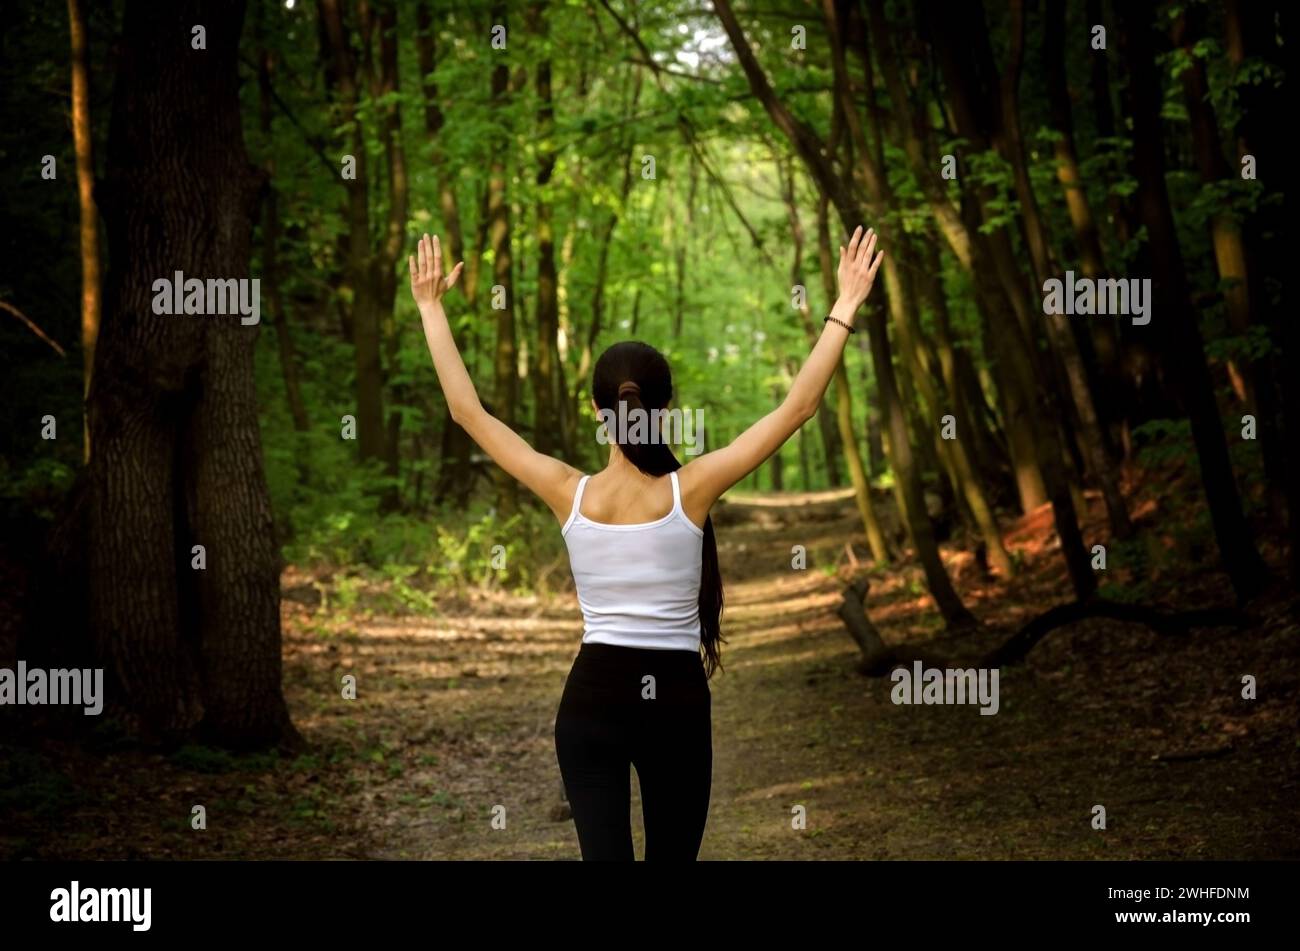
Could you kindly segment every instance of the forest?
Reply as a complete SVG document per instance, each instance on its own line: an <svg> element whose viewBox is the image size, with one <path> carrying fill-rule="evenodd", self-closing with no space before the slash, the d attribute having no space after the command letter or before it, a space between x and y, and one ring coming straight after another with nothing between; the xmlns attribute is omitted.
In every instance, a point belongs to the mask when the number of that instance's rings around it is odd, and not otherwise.
<svg viewBox="0 0 1300 951"><path fill-rule="evenodd" d="M722 447L783 400L835 302L835 251L860 224L878 232L884 265L817 415L712 511L725 590L723 670L714 679L714 794L702 858L1300 858L1300 611L1300 347L1284 309L1285 4L1271 0L495 0L11 0L0 20L0 387L0 670L102 670L102 713L40 699L22 674L0 679L0 858L576 858L549 728L583 626L556 517L485 455L450 417L407 285L407 258L427 233L465 270L445 307L482 405L536 448L591 474L606 464L591 403L593 362L613 342L643 339L667 356L691 440L678 457ZM992 711L898 700L898 674L925 665L992 670L1001 694Z"/></svg>

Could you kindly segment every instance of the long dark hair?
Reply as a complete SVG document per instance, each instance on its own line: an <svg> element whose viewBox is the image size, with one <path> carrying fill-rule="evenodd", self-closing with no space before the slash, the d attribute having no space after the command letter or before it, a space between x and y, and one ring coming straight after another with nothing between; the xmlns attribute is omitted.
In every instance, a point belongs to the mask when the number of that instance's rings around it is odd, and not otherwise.
<svg viewBox="0 0 1300 951"><path fill-rule="evenodd" d="M673 395L671 372L668 361L653 347L638 340L612 344L598 359L593 372L592 397L598 409L611 411L618 418L620 402L626 403L625 414L639 408L649 413L666 408ZM723 605L723 588L719 568L715 535L710 515L704 524L699 610L701 629L701 650L707 676L721 668L720 648L724 640L721 635L720 622ZM620 450L636 468L647 475L663 476L682 467L666 441L656 433L651 438L618 444ZM618 434L618 425L608 427L611 443Z"/></svg>

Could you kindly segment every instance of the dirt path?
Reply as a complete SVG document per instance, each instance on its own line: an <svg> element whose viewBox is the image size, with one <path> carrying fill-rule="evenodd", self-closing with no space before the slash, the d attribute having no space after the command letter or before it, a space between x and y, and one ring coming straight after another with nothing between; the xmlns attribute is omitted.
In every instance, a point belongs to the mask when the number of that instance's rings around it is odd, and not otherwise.
<svg viewBox="0 0 1300 951"><path fill-rule="evenodd" d="M724 672L713 680L715 768L703 858L1300 858L1297 625L1282 605L1262 605L1259 627L1163 638L1135 626L1089 621L1050 634L1023 666L1002 671L999 713L983 717L976 706L895 705L890 681L855 674L856 649L834 615L842 582L834 575L854 526L850 499L834 496L754 498L716 510L726 591ZM197 746L161 753L111 735L0 744L0 858L560 858L579 858L572 822L562 817L552 729L563 683L580 641L581 621L573 595L549 603L503 596L450 606L438 617L372 615L363 599L345 611L319 611L302 597L307 581L291 572L285 576L285 690L291 713L311 748L295 757L237 756ZM963 640L945 640L917 568L904 566L873 575L869 612L888 641L929 642L940 657L975 658L1029 616L1062 599L1066 587L1045 511L1014 526L1008 537L1024 568L1012 584L990 584L969 556L944 548L957 588L987 629ZM1229 601L1216 574L1144 578L1154 599L1184 607ZM1240 699L1242 676L1257 677L1259 700ZM807 547L807 570L790 568L794 545ZM207 829L196 831L190 818L197 803L207 810ZM1098 505L1084 529L1093 538L1104 530ZM347 674L356 677L356 700L340 696ZM1097 805L1106 809L1106 830L1090 826ZM806 828L791 825L797 805L806 813ZM1139 519L1151 516L1150 502L1132 506ZM641 854L639 800L632 812ZM1145 536L1163 542L1149 519Z"/></svg>
<svg viewBox="0 0 1300 951"><path fill-rule="evenodd" d="M1258 632L1202 631L1174 642L1141 629L1094 621L1053 634L1024 666L1003 671L998 715L981 717L977 707L895 705L889 679L868 680L854 672L856 650L833 614L842 584L829 572L852 529L851 517L761 498L727 514L721 555L727 586L725 673L713 680L715 765L712 804L702 858L1205 858L1298 856L1295 626L1275 617ZM290 629L291 705L307 734L364 746L375 765L352 800L362 818L366 855L397 858L578 858L572 823L558 817L560 789L552 738L554 712L580 637L580 616L571 598L559 607L503 598L439 620L372 618L340 645ZM1042 526L1028 520L1014 537L1028 568L1012 589L976 582L971 561L952 560L963 594L991 631L962 642L934 642L946 656L973 656L1002 637L1017 620L1060 598L1063 585ZM871 612L890 641L934 638L939 626L915 570L900 570L874 581ZM319 704L310 716L304 689L346 670L358 675L358 702ZM1240 700L1240 678L1248 672L1259 678L1261 700ZM808 547L808 570L791 570L791 545ZM1107 809L1106 831L1090 826L1096 804ZM791 827L796 805L806 811L806 829ZM639 799L633 799L634 826L641 854Z"/></svg>

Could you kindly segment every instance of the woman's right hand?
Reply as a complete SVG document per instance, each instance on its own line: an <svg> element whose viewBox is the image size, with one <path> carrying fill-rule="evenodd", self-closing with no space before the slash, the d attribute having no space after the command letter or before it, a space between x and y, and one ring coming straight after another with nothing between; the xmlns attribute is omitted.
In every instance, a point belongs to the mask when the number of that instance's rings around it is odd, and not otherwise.
<svg viewBox="0 0 1300 951"><path fill-rule="evenodd" d="M873 286L876 274L884 255L883 250L873 256L878 236L871 228L864 233L861 225L855 229L847 248L841 245L837 279L840 301L854 311L867 299Z"/></svg>
<svg viewBox="0 0 1300 951"><path fill-rule="evenodd" d="M456 265L450 274L444 276L442 269L442 257L440 243L436 235L431 238L427 233L418 242L418 255L408 257L412 294L421 312L426 307L438 303L448 290L454 286L460 275L464 265L463 261Z"/></svg>

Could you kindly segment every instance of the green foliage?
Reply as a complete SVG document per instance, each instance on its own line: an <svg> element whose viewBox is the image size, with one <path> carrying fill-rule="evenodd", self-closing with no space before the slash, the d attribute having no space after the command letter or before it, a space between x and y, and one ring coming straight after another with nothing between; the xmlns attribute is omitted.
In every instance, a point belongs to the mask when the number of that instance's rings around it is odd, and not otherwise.
<svg viewBox="0 0 1300 951"><path fill-rule="evenodd" d="M969 154L966 158L971 178L978 186L992 188L992 196L986 204L989 216L980 229L985 234L992 233L1000 228L1013 226L1020 215L1020 204L1014 197L1014 179L1012 167L996 150L990 150Z"/></svg>
<svg viewBox="0 0 1300 951"><path fill-rule="evenodd" d="M1195 459L1195 451L1189 420L1153 419L1134 428L1132 434L1137 461L1142 465L1157 468L1174 463L1185 463Z"/></svg>
<svg viewBox="0 0 1300 951"><path fill-rule="evenodd" d="M0 744L0 815L10 816L22 812L29 812L39 818L54 818L77 804L82 797L72 780L57 769L41 754L26 748Z"/></svg>
<svg viewBox="0 0 1300 951"><path fill-rule="evenodd" d="M76 473L72 466L58 456L49 455L32 458L22 468L11 470L7 460L0 461L0 513L26 512L44 521L53 520L58 505L75 480Z"/></svg>
<svg viewBox="0 0 1300 951"><path fill-rule="evenodd" d="M1222 362L1233 360L1254 361L1279 354L1279 350L1266 327L1255 325L1246 329L1245 333L1224 336L1206 341L1205 348L1207 356L1215 361Z"/></svg>
<svg viewBox="0 0 1300 951"><path fill-rule="evenodd" d="M275 768L280 759L273 753L256 753L236 754L224 749L194 744L190 744L179 748L169 755L168 759L173 765L189 771L208 774L225 774L235 772L261 772Z"/></svg>

